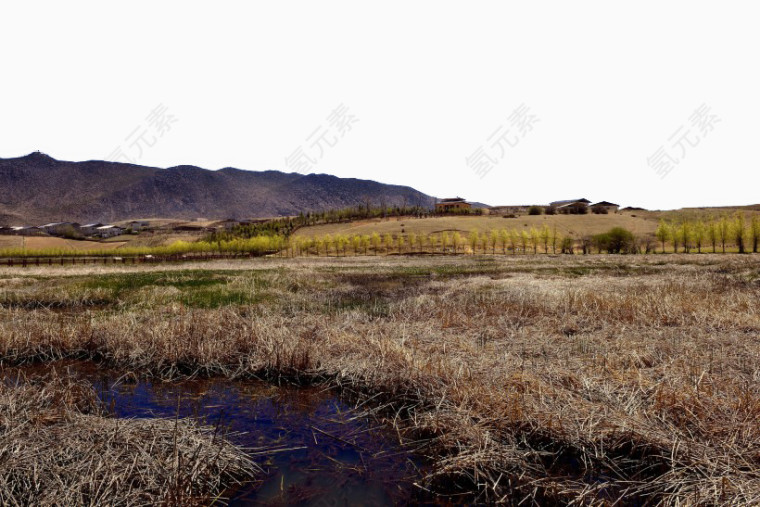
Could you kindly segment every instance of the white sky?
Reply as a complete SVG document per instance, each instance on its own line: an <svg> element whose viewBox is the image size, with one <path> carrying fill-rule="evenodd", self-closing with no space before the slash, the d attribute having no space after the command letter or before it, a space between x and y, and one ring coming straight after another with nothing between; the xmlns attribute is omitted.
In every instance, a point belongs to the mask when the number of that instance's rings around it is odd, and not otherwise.
<svg viewBox="0 0 760 507"><path fill-rule="evenodd" d="M439 198L456 195L490 204L533 203L580 197L648 208L760 203L757 139L760 128L760 92L758 4L750 2L654 1L499 2L389 1L368 3L355 1L184 2L3 2L0 15L0 157L9 158L40 150L62 160L105 159L119 146L140 164L162 167L189 164L211 169L233 166L244 169L291 171L284 159L300 146L317 162L311 171L409 185ZM489 137L500 127L510 128L510 114L523 103L538 120L521 137L512 126L503 154ZM142 156L132 142L149 125L144 118L161 103L176 120L163 136L145 135ZM358 119L341 138L326 117L341 103ZM481 179L464 160L482 146L496 165ZM661 147L679 164L662 179L646 160ZM689 118L704 102L716 121L694 125ZM318 128L328 129L332 147L305 139ZM682 150L671 135L687 134Z"/></svg>

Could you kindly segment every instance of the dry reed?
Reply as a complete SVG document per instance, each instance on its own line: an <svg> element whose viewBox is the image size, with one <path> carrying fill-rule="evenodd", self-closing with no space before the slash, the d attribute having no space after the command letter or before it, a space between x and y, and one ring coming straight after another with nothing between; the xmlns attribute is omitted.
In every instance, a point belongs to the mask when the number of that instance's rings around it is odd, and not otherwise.
<svg viewBox="0 0 760 507"><path fill-rule="evenodd" d="M33 380L19 379L13 384L7 376L0 386L0 505L207 505L210 500L221 495L227 487L244 479L251 480L257 470L242 450L228 443L214 428L203 427L188 419L119 419L106 417L91 384L55 375L47 378Z"/></svg>
<svg viewBox="0 0 760 507"><path fill-rule="evenodd" d="M760 503L760 282L760 271L755 256L670 256L665 258L644 256L422 259L261 261L212 265L204 276L222 276L215 293L220 305L209 307L186 297L192 291L175 278L114 296L104 287L98 295L105 307L84 307L80 302L94 296L80 282L94 277L84 274L4 285L0 293L0 358L7 362L43 361L63 357L87 357L163 377L194 375L259 376L275 381L324 382L382 408L376 411L436 462L425 486L450 493L469 492L486 502L600 504L617 501L668 505ZM18 301L33 301L55 284L60 311L18 305ZM225 296L241 292L250 298L240 304ZM119 270L123 276L137 276L141 271Z"/></svg>

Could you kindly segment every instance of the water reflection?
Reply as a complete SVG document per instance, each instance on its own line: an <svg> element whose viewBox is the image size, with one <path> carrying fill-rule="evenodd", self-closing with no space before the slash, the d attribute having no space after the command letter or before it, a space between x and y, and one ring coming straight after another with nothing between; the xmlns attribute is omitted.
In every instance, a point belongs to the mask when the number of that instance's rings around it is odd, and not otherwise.
<svg viewBox="0 0 760 507"><path fill-rule="evenodd" d="M32 376L47 374L54 369L60 374L64 372L92 383L107 407L116 417L194 417L229 432L228 439L246 447L268 473L261 483L244 485L229 493L231 505L387 505L403 503L428 503L432 500L412 484L421 477L420 464L410 449L401 444L395 434L366 414L343 401L327 390L313 387L277 387L263 382L208 379L165 382L140 379L85 362L60 362L14 370ZM5 379L12 374L6 369Z"/></svg>

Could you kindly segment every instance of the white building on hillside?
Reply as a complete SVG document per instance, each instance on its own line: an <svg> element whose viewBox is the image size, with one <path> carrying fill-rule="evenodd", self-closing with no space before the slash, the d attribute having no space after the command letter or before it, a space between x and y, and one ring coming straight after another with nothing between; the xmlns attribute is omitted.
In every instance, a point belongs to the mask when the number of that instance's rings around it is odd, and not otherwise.
<svg viewBox="0 0 760 507"><path fill-rule="evenodd" d="M118 236L124 233L125 229L114 225L102 225L104 226L97 227L94 235L102 238L106 238Z"/></svg>

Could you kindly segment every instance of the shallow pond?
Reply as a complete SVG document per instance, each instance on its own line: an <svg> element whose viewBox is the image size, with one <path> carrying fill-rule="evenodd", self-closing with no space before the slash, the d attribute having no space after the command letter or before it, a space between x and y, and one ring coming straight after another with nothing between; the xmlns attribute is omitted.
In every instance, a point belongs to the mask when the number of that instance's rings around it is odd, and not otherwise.
<svg viewBox="0 0 760 507"><path fill-rule="evenodd" d="M121 372L100 368L93 363L69 361L5 370L3 375L7 381L21 374L29 377L51 373L54 369L60 374L67 372L77 378L91 382L105 405L114 416L129 418L158 417L194 417L210 425L220 425L230 431L228 439L247 448L267 473L263 482L240 487L229 493L230 505L386 505L412 503L437 503L414 483L422 478L421 464L411 449L401 444L395 433L379 423L362 410L347 403L328 390L312 387L277 387L261 381L232 381L224 379L207 379L164 382L147 379L129 379Z"/></svg>

